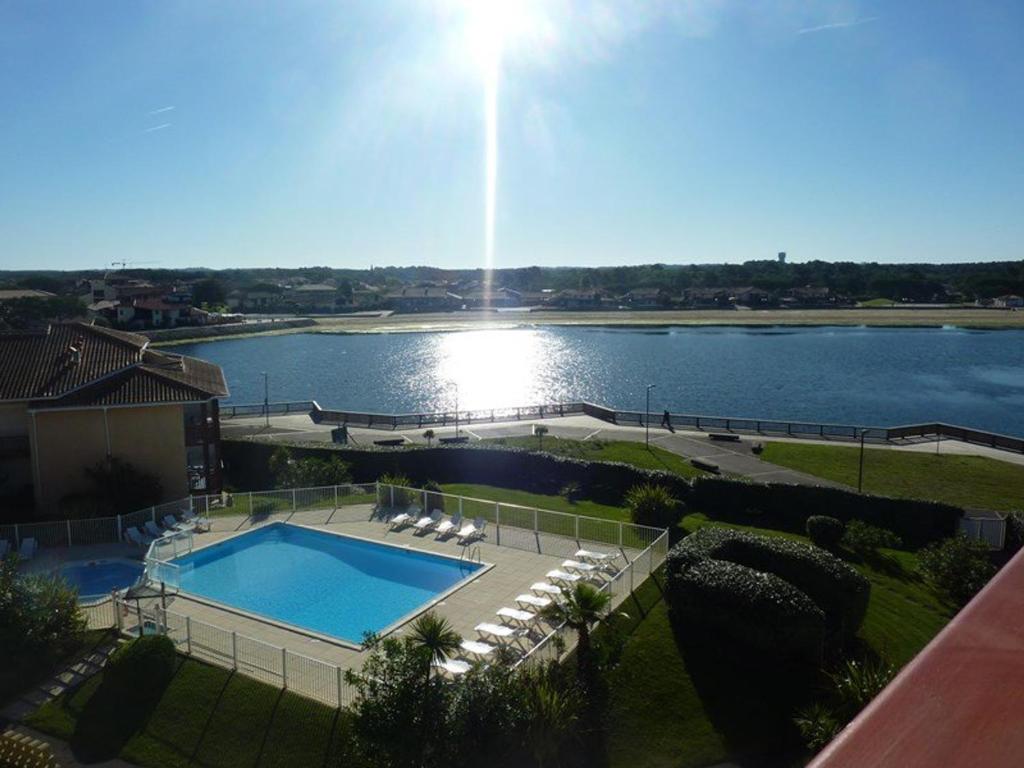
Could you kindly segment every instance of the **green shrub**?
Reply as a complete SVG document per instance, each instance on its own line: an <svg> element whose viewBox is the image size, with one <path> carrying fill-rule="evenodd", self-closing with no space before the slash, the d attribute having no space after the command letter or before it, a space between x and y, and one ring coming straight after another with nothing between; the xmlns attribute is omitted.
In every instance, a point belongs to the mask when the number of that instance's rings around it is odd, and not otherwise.
<svg viewBox="0 0 1024 768"><path fill-rule="evenodd" d="M816 666L821 663L825 633L824 613L803 593L777 576L727 561L704 558L671 575L668 585L670 606L681 622L683 632L703 637L709 642L747 649L774 661Z"/></svg>
<svg viewBox="0 0 1024 768"><path fill-rule="evenodd" d="M807 747L813 753L818 752L831 741L843 726L833 709L823 702L815 702L799 710L794 720Z"/></svg>
<svg viewBox="0 0 1024 768"><path fill-rule="evenodd" d="M264 517L274 513L275 507L273 500L266 498L258 498L252 501L250 513L253 517Z"/></svg>
<svg viewBox="0 0 1024 768"><path fill-rule="evenodd" d="M962 533L954 537L927 547L919 552L919 569L923 575L939 589L959 604L964 605L981 589L996 572L996 568L991 561L987 546L984 542L970 540Z"/></svg>
<svg viewBox="0 0 1024 768"><path fill-rule="evenodd" d="M873 700L889 683L896 674L896 668L882 659L860 661L847 660L835 671L828 675L832 684L837 711L844 723L850 720Z"/></svg>
<svg viewBox="0 0 1024 768"><path fill-rule="evenodd" d="M577 482L568 482L560 488L559 495L570 503L576 503L582 496L583 491L581 485Z"/></svg>
<svg viewBox="0 0 1024 768"><path fill-rule="evenodd" d="M407 476L399 474L383 474L377 480L382 485L394 487L382 489L382 500L385 506L392 506L397 509L404 509L413 503L416 494L411 490L412 482Z"/></svg>
<svg viewBox="0 0 1024 768"><path fill-rule="evenodd" d="M827 550L834 551L838 546L843 536L845 527L842 521L832 517L820 515L816 515L808 518L806 522L806 533L814 544Z"/></svg>
<svg viewBox="0 0 1024 768"><path fill-rule="evenodd" d="M8 664L21 655L31 656L32 660L47 663L75 646L79 641L86 627L85 619L78 606L76 590L62 580L46 574L19 575L17 571L17 557L12 555L0 560L0 657L7 659Z"/></svg>
<svg viewBox="0 0 1024 768"><path fill-rule="evenodd" d="M441 485L432 480L429 480L422 485L423 490L427 491L426 498L426 512L430 513L436 510L445 511L445 499Z"/></svg>
<svg viewBox="0 0 1024 768"><path fill-rule="evenodd" d="M898 535L887 529L871 525L860 520L855 519L848 522L841 544L846 548L861 555L869 555L874 553L880 548L896 549L902 547L902 541Z"/></svg>
<svg viewBox="0 0 1024 768"><path fill-rule="evenodd" d="M728 561L779 577L807 595L825 614L830 632L842 639L853 638L866 615L871 583L852 567L822 549L786 539L760 536L742 531L717 527L705 527L682 540L669 552L669 571L685 560L691 563L706 558Z"/></svg>
<svg viewBox="0 0 1024 768"><path fill-rule="evenodd" d="M153 691L159 693L164 689L174 675L177 659L174 643L165 635L147 635L123 645L113 653L107 663L104 673L104 683L114 687L120 695L134 701L151 696Z"/></svg>
<svg viewBox="0 0 1024 768"><path fill-rule="evenodd" d="M662 528L674 527L682 519L683 505L671 495L669 489L662 485L652 484L643 484L630 488L625 497L625 504L630 513L632 521L637 524Z"/></svg>

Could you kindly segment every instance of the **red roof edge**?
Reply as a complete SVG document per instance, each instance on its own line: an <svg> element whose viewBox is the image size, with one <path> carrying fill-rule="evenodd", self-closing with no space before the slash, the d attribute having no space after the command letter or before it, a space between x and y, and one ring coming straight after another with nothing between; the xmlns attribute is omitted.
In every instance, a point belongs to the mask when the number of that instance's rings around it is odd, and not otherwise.
<svg viewBox="0 0 1024 768"><path fill-rule="evenodd" d="M809 768L909 768L939 766L954 768L1024 765L1024 549L1016 554L996 575L902 671L811 763Z"/></svg>

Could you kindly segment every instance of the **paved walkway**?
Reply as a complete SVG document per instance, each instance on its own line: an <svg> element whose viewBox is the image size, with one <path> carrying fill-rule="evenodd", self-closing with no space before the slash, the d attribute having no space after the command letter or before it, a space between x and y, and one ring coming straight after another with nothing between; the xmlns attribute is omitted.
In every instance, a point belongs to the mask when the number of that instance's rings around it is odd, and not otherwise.
<svg viewBox="0 0 1024 768"><path fill-rule="evenodd" d="M761 460L751 450L754 443L765 442L761 437L741 436L738 442L713 441L704 432L676 431L651 427L649 442L686 459L699 459L717 464L723 473L743 476L758 482L772 482L845 488L844 485L786 468ZM614 425L586 415L530 421L474 424L460 428L459 433L473 440L531 435L534 423L543 423L549 430L548 437L580 440L601 439L645 442L645 430L637 427ZM332 425L316 425L308 416L298 414L271 418L269 431L262 419L232 419L221 424L223 436L260 435L280 441L303 442L330 442ZM426 444L422 429L388 431L351 428L349 432L352 443L356 445L372 445L374 440L401 438L410 444ZM434 427L436 437L450 437L455 435L455 427Z"/></svg>

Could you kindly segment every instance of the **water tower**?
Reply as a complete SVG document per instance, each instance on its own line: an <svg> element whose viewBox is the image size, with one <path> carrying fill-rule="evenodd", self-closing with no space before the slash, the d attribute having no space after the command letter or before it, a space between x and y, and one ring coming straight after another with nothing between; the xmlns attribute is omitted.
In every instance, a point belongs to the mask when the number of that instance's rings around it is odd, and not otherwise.
<svg viewBox="0 0 1024 768"><path fill-rule="evenodd" d="M778 263L784 265L786 262L786 252L779 252L777 257L778 261Z"/></svg>

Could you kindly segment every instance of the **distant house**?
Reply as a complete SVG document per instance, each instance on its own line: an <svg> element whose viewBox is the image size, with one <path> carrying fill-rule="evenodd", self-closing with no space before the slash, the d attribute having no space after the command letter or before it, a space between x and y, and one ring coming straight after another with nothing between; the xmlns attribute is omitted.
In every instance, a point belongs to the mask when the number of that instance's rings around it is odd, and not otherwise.
<svg viewBox="0 0 1024 768"><path fill-rule="evenodd" d="M300 310L315 312L331 312L335 310L337 305L337 289L335 285L325 284L307 283L287 289L284 297L286 302L293 305Z"/></svg>
<svg viewBox="0 0 1024 768"><path fill-rule="evenodd" d="M450 292L445 287L437 286L419 286L403 288L386 294L385 303L387 307L397 312L408 313L455 310L463 304L462 296Z"/></svg>
<svg viewBox="0 0 1024 768"><path fill-rule="evenodd" d="M1014 309L1024 307L1024 298L1014 294L1010 294L997 297L993 300L993 306L999 308L1007 308Z"/></svg>
<svg viewBox="0 0 1024 768"><path fill-rule="evenodd" d="M731 293L729 289L717 287L706 287L702 288L691 288L686 290L683 295L686 304L695 308L722 308L732 306L731 298Z"/></svg>
<svg viewBox="0 0 1024 768"><path fill-rule="evenodd" d="M270 311L282 303L283 289L269 286L265 288L261 287L243 290L232 290L227 297L227 304L230 309L243 312L261 312Z"/></svg>
<svg viewBox="0 0 1024 768"><path fill-rule="evenodd" d="M783 303L790 306L814 307L829 306L837 304L837 297L833 295L828 287L809 286L796 287L789 290L783 299Z"/></svg>
<svg viewBox="0 0 1024 768"><path fill-rule="evenodd" d="M464 307L468 309L517 307L522 305L521 294L513 289L501 288L486 288L480 287L471 290L462 292L461 296Z"/></svg>
<svg viewBox="0 0 1024 768"><path fill-rule="evenodd" d="M641 310L654 310L666 308L670 303L670 298L668 292L658 288L637 288L629 291L621 297L622 303L632 309Z"/></svg>
<svg viewBox="0 0 1024 768"><path fill-rule="evenodd" d="M58 512L62 498L90 489L85 470L109 458L120 458L159 478L164 499L182 498L192 491L219 492L221 485L218 399L229 393L220 367L199 359L151 350L145 336L74 322L52 324L45 331L0 333L0 475L6 476L9 493L31 487L37 509L49 515Z"/></svg>
<svg viewBox="0 0 1024 768"><path fill-rule="evenodd" d="M730 300L735 304L750 307L768 306L774 303L774 296L770 292L754 287L744 287L734 288L730 290Z"/></svg>
<svg viewBox="0 0 1024 768"><path fill-rule="evenodd" d="M605 306L603 293L599 290L563 290L552 299L552 304L566 310L597 310Z"/></svg>

